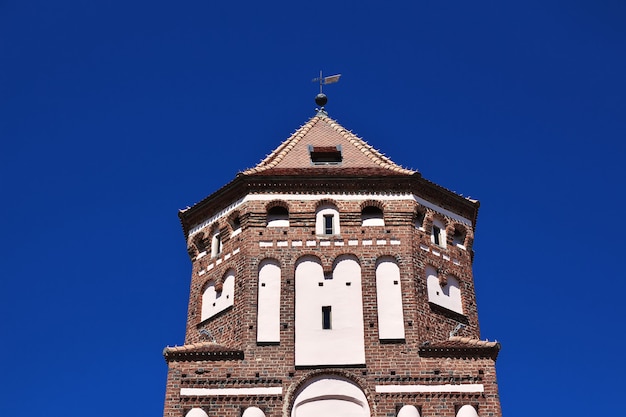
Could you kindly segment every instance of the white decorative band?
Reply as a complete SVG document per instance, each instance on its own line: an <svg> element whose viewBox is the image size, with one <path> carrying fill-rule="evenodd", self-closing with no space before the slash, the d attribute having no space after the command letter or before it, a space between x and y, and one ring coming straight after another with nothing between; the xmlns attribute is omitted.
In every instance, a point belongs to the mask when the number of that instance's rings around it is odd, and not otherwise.
<svg viewBox="0 0 626 417"><path fill-rule="evenodd" d="M464 224L471 225L472 221L449 211L412 194L375 194L365 193L363 194L259 194L250 194L232 204L189 230L188 237L210 225L221 217L227 215L243 203L250 201L292 200L305 201L315 201L323 199L334 199L337 201L354 201L375 200L379 201L392 200L400 201L409 200L413 200L429 208Z"/></svg>
<svg viewBox="0 0 626 417"><path fill-rule="evenodd" d="M442 384L440 385L377 385L375 388L376 392L381 393L454 393L458 392L469 393L480 393L484 392L484 388L483 384L459 384L455 385L449 384Z"/></svg>
<svg viewBox="0 0 626 417"><path fill-rule="evenodd" d="M253 388L181 388L180 395L183 396L228 396L251 395L282 395L282 387L257 387Z"/></svg>

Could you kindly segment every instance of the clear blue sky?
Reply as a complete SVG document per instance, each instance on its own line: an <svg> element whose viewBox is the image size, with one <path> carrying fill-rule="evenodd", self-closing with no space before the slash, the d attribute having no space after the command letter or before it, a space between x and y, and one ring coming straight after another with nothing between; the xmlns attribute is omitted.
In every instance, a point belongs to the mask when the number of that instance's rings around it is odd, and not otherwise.
<svg viewBox="0 0 626 417"><path fill-rule="evenodd" d="M343 73L341 82L327 87L329 115L404 166L420 170L426 178L481 202L475 245L475 277L482 337L501 341L503 347L497 365L503 411L507 417L534 415L614 415L621 410L626 365L622 355L625 282L624 181L626 177L626 4L622 1L448 1L360 2L67 1L28 1L0 0L0 294L2 377L0 415L44 414L50 416L161 416L166 378L163 346L183 343L190 267L176 210L197 202L258 161L314 114L315 77L322 68L326 74Z"/></svg>

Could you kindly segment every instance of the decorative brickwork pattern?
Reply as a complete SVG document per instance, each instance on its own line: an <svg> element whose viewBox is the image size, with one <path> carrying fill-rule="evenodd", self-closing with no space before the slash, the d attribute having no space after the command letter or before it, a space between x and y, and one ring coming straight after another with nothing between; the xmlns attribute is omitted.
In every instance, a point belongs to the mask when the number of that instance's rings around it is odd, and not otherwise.
<svg viewBox="0 0 626 417"><path fill-rule="evenodd" d="M472 249L478 204L424 180L418 173L400 167L322 113L316 115L256 167L239 175L235 180L191 208L181 211L180 217L192 266L185 345L165 348L164 355L169 368L164 413L165 417L184 417L191 409L202 410L209 416L240 417L247 407L257 407L268 417L291 417L294 397L307 382L322 375L334 375L351 381L363 391L371 417L394 417L404 405L415 406L422 416L454 417L463 405L470 405L482 416L501 416L494 366L500 346L497 342L481 341L472 269ZM319 259L325 276L339 259L351 258L359 265L362 300L365 364L295 366L296 265L308 255ZM378 327L376 269L380 260L393 259L399 271L404 338L380 340ZM280 270L280 334L273 343L257 342L259 267L270 259ZM217 287L229 270L235 275L234 302L231 306L202 321L203 290L211 283ZM436 269L442 289L453 276L461 292L462 314L428 301L427 267ZM341 146L343 165L319 168L310 166L307 147ZM316 210L331 203L338 210L340 233L325 236L316 232ZM289 213L288 227L267 227L269 209L283 206ZM362 212L365 207L376 207L383 211L384 225L362 226ZM447 241L435 245L431 236L435 219L442 224ZM221 253L211 256L211 237L219 232L221 239Z"/></svg>

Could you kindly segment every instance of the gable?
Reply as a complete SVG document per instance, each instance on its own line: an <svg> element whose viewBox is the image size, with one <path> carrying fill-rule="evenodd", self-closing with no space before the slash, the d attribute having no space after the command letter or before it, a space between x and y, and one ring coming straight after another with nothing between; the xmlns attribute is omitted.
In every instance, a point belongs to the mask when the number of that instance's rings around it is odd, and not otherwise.
<svg viewBox="0 0 626 417"><path fill-rule="evenodd" d="M287 170L314 169L338 169L367 168L390 171L390 173L411 175L415 171L403 168L395 163L361 139L344 128L324 113L319 112L277 148L254 168L244 171L244 174L255 174L270 170L283 173Z"/></svg>

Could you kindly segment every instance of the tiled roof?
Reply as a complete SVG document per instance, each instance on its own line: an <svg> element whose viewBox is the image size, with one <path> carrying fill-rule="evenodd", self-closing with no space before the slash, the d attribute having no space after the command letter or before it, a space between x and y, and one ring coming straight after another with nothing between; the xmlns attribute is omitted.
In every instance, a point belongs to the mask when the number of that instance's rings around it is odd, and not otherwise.
<svg viewBox="0 0 626 417"><path fill-rule="evenodd" d="M500 343L496 341L488 341L468 338L466 337L452 336L448 340L422 344L420 348L420 355L425 356L435 356L439 357L456 356L466 356L489 357L496 358L501 347Z"/></svg>
<svg viewBox="0 0 626 417"><path fill-rule="evenodd" d="M163 350L163 355L167 361L174 360L184 360L204 358L207 360L222 360L243 359L243 352L239 349L235 349L212 342L200 342L181 346L167 347Z"/></svg>
<svg viewBox="0 0 626 417"><path fill-rule="evenodd" d="M255 167L239 172L234 179L213 193L192 206L179 211L179 216L186 239L191 229L248 194L273 192L292 193L304 192L357 193L365 187L371 192L413 192L423 198L469 219L475 224L479 203L436 184L422 177L419 172L401 167L357 136L340 125L323 112L319 112L298 129ZM325 163L316 164L311 160L314 152L327 152L331 158ZM342 160L337 163L331 159L340 151Z"/></svg>
<svg viewBox="0 0 626 417"><path fill-rule="evenodd" d="M288 170L307 168L307 173L311 174L311 167L326 171L330 169L349 168L372 168L397 175L410 175L416 172L402 167L396 164L380 152L330 118L323 112L318 112L318 114L310 119L256 166L243 172L244 175L258 174L263 173L269 175L280 172L291 172ZM309 151L309 146L324 149L335 149L340 145L343 161L338 165L326 165L312 166Z"/></svg>
<svg viewBox="0 0 626 417"><path fill-rule="evenodd" d="M442 342L442 344L447 346L464 347L468 347L470 346L475 347L479 347L492 348L500 345L497 341L491 341L475 339L467 338L469 337L452 336L446 341Z"/></svg>

